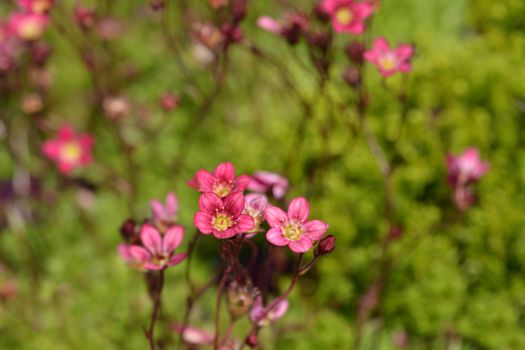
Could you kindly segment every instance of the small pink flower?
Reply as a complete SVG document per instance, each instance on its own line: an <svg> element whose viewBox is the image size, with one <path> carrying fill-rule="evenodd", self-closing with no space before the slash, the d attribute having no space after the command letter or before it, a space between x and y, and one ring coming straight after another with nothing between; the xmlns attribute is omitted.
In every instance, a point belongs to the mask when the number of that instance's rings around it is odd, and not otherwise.
<svg viewBox="0 0 525 350"><path fill-rule="evenodd" d="M91 155L91 148L93 144L93 138L87 134L76 134L72 127L65 125L59 129L57 138L45 142L42 149L44 154L49 158L57 163L59 171L65 174L69 174L75 169L82 166L86 166L90 164L92 160Z"/></svg>
<svg viewBox="0 0 525 350"><path fill-rule="evenodd" d="M179 205L178 200L175 194L171 192L167 194L165 201L165 206L159 201L153 198L150 202L150 206L152 211L153 221L156 225L166 225L172 224L176 221Z"/></svg>
<svg viewBox="0 0 525 350"><path fill-rule="evenodd" d="M381 75L387 77L392 75L397 72L405 73L410 71L412 67L409 61L413 55L414 51L412 46L407 44L403 44L394 49L390 47L386 39L382 37L375 39L372 50L366 51L364 54L364 58L368 61L376 65Z"/></svg>
<svg viewBox="0 0 525 350"><path fill-rule="evenodd" d="M189 326L185 326L178 324L174 324L171 328L175 333L181 334L184 330L183 339L185 343L196 345L212 345L214 337L212 333L195 327Z"/></svg>
<svg viewBox="0 0 525 350"><path fill-rule="evenodd" d="M263 327L275 322L281 318L287 311L289 305L286 299L275 302L271 302L268 306L264 307L262 298L259 294L255 300L250 313L250 318L253 323L259 327Z"/></svg>
<svg viewBox="0 0 525 350"><path fill-rule="evenodd" d="M48 18L46 15L37 13L18 13L10 16L9 22L9 26L11 31L20 39L24 41L33 41L39 39L43 34L48 24Z"/></svg>
<svg viewBox="0 0 525 350"><path fill-rule="evenodd" d="M309 20L307 16L300 12L293 12L287 14L279 21L267 16L260 17L257 21L257 25L262 29L271 33L282 36L287 39L290 44L295 44L299 41L301 34L307 30L309 26Z"/></svg>
<svg viewBox="0 0 525 350"><path fill-rule="evenodd" d="M197 212L194 217L194 225L205 235L212 233L216 238L225 239L232 237L238 234L251 231L255 226L253 218L250 215L242 214L245 204L244 196L239 192L233 193L222 199L216 194L211 192L207 192L202 194L199 200L200 211Z"/></svg>
<svg viewBox="0 0 525 350"><path fill-rule="evenodd" d="M309 215L310 209L308 202L304 197L298 197L291 201L287 213L275 206L268 206L265 213L266 219L271 228L266 235L267 240L273 244L279 246L287 246L294 252L299 253L303 253L312 248L314 242L318 241L328 229L328 224L318 220L307 221Z"/></svg>
<svg viewBox="0 0 525 350"><path fill-rule="evenodd" d="M324 11L329 14L332 20L332 25L335 31L339 33L362 34L365 29L364 21L371 16L374 10L374 6L370 3L366 1L358 2L354 0L324 0L322 4Z"/></svg>
<svg viewBox="0 0 525 350"><path fill-rule="evenodd" d="M250 177L245 175L235 177L235 168L231 163L227 162L226 163L222 163L217 166L213 173L211 173L203 169L199 170L196 174L193 179L188 182L188 185L203 193L212 192L223 198L234 192L242 192L247 186L250 181Z"/></svg>
<svg viewBox="0 0 525 350"><path fill-rule="evenodd" d="M255 173L254 173L247 187L248 190L255 192L262 193L266 193L271 191L274 198L277 199L282 199L285 195L288 189L289 185L288 180L284 177L278 174L273 173L264 171L260 171Z"/></svg>
<svg viewBox="0 0 525 350"><path fill-rule="evenodd" d="M18 5L24 10L28 12L37 13L46 13L52 8L54 0L18 0Z"/></svg>
<svg viewBox="0 0 525 350"><path fill-rule="evenodd" d="M249 194L245 196L245 207L243 213L249 215L253 218L255 225L253 229L249 232L256 232L264 220L265 215L265 211L268 205L268 200L266 196L259 194Z"/></svg>
<svg viewBox="0 0 525 350"><path fill-rule="evenodd" d="M184 235L183 227L176 225L170 227L162 237L159 231L153 226L148 224L144 224L141 229L140 235L142 246L121 244L118 248L121 256L125 261L140 269L151 270L160 270L170 266L176 265L183 261L186 257L186 253L174 254L175 249L181 245Z"/></svg>
<svg viewBox="0 0 525 350"><path fill-rule="evenodd" d="M488 171L490 167L489 163L481 160L479 150L473 147L469 147L461 155L455 156L449 153L446 157L446 163L448 171L448 180L451 186L455 187L459 183L476 182Z"/></svg>
<svg viewBox="0 0 525 350"><path fill-rule="evenodd" d="M281 30L282 27L280 23L274 19L268 16L263 16L257 19L257 25L262 29L274 34L280 34Z"/></svg>

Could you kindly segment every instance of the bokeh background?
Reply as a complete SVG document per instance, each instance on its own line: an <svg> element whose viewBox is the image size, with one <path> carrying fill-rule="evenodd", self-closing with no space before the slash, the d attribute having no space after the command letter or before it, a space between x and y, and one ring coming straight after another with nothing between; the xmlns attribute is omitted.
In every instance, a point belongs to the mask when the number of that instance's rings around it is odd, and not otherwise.
<svg viewBox="0 0 525 350"><path fill-rule="evenodd" d="M232 161L240 174L266 170L285 174L291 182L290 197L306 194L312 206L312 216L328 222L337 240L336 252L324 258L300 282L291 299L289 313L279 322L280 331L264 330L265 349L355 349L357 333L362 333L359 349L525 350L525 50L525 3L521 0L384 0L373 19L367 41L381 34L393 42L412 43L416 48L412 73L388 79L387 90L373 66L366 69L370 124L395 168L392 189L400 232L385 255L382 243L390 233L385 217L383 179L352 112L353 92L342 77L348 62L343 49L354 37L345 34L335 37L330 77L322 94L304 44L291 48L285 41L256 27L259 15L281 16L288 8L311 9L312 1L252 1L242 28L247 43L231 46L223 78L217 79L195 47L189 21L213 22L218 16L205 2L168 2L167 16L151 10L147 1L84 1L85 6L96 9L99 17L117 19L120 32L115 37L99 41L94 33L87 40L76 26L72 11L75 1L60 1L43 39L54 48L45 72L50 85L42 92L26 80L30 72L20 73L17 91L0 91L0 176L2 183L0 209L0 289L16 285L16 291L0 300L0 349L144 349L146 345L142 329L147 323L151 307L141 273L129 268L118 255L119 227L127 217L147 218L150 198L163 198L168 191L176 191L181 204L180 221L191 233L198 195L185 184L199 168L213 169L219 162ZM94 163L70 177L61 176L40 152L41 145L64 121L95 137ZM490 172L477 184L478 202L460 215L454 208L446 179L445 154L458 153L474 145L491 164ZM183 268L168 269L162 317L166 324L181 317L187 291L183 281ZM221 265L217 242L210 238L199 246L193 271L197 280L204 281ZM130 106L130 114L116 122L107 117L101 105L102 93L124 96ZM195 310L194 323L213 330L213 297L209 297ZM23 110L22 101L35 92L43 93L45 105L36 115ZM180 104L174 112L164 112L157 101L168 90L180 96ZM406 87L406 121L394 92ZM378 295L373 292L387 260L388 276ZM276 64L254 55L249 45L255 45L276 60ZM2 0L0 12L5 19L14 6ZM30 182L32 191L16 191ZM365 322L360 321L362 309L368 309ZM158 331L169 339L168 328ZM96 68L88 68L93 56ZM307 117L305 103L312 109Z"/></svg>

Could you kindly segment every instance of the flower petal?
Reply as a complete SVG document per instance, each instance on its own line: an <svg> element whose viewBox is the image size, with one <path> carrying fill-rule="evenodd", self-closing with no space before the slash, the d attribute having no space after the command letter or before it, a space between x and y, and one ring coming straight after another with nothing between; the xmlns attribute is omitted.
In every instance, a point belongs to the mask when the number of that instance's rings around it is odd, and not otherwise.
<svg viewBox="0 0 525 350"><path fill-rule="evenodd" d="M257 324L261 321L264 316L265 310L263 304L262 298L259 294L255 299L252 306L250 313L250 317L251 321L255 324Z"/></svg>
<svg viewBox="0 0 525 350"><path fill-rule="evenodd" d="M240 215L234 227L237 233L243 233L247 232L251 230L255 227L254 219L249 215L241 214L243 215Z"/></svg>
<svg viewBox="0 0 525 350"><path fill-rule="evenodd" d="M271 227L279 227L283 225L288 221L288 217L286 213L281 209L277 207L270 205L269 205L265 211L265 217L268 223Z"/></svg>
<svg viewBox="0 0 525 350"><path fill-rule="evenodd" d="M48 157L52 159L57 159L59 155L61 146L60 148L61 143L60 142L55 140L51 140L44 143L42 147L42 152Z"/></svg>
<svg viewBox="0 0 525 350"><path fill-rule="evenodd" d="M203 211L213 215L216 211L217 210L222 210L224 206L223 202L220 197L216 195L217 194L210 192L206 192L208 193L203 193L199 199L199 206L202 212Z"/></svg>
<svg viewBox="0 0 525 350"><path fill-rule="evenodd" d="M277 228L272 228L266 233L266 237L269 242L277 246L285 246L289 244L290 240L286 239L283 234L281 230L282 229L275 227Z"/></svg>
<svg viewBox="0 0 525 350"><path fill-rule="evenodd" d="M238 191L227 196L224 200L224 207L229 214L234 218L236 218L241 214L243 210L245 205L245 202L244 195Z"/></svg>
<svg viewBox="0 0 525 350"><path fill-rule="evenodd" d="M188 186L189 185L194 188L201 192L212 192L213 190L213 186L215 181L215 177L207 171L205 170L199 170L196 174L194 178L188 182Z"/></svg>
<svg viewBox="0 0 525 350"><path fill-rule="evenodd" d="M173 251L178 247L179 247L182 242L184 235L184 229L180 225L176 225L170 227L165 233L162 242L162 251L167 254L169 254Z"/></svg>
<svg viewBox="0 0 525 350"><path fill-rule="evenodd" d="M322 237L327 230L329 226L329 225L319 220L313 220L304 224L303 227L305 231L305 235L306 235L314 242L322 238Z"/></svg>
<svg viewBox="0 0 525 350"><path fill-rule="evenodd" d="M281 29L281 27L277 21L270 17L266 16L263 16L258 18L257 22L257 26L261 28L262 29L274 34L279 34Z"/></svg>
<svg viewBox="0 0 525 350"><path fill-rule="evenodd" d="M157 229L153 226L149 224L144 224L141 229L140 236L141 240L144 245L150 252L154 254L156 253L160 253L162 249L162 239Z"/></svg>
<svg viewBox="0 0 525 350"><path fill-rule="evenodd" d="M219 179L227 182L232 181L234 181L235 177L235 169L232 163L228 162L224 162L226 163L222 163L217 166L214 172L215 177Z"/></svg>
<svg viewBox="0 0 525 350"><path fill-rule="evenodd" d="M150 205L152 213L153 218L157 220L161 220L164 218L165 214L163 205L158 201L158 200L154 199L150 201Z"/></svg>
<svg viewBox="0 0 525 350"><path fill-rule="evenodd" d="M238 232L235 229L231 228L230 228L223 231L215 231L214 229L213 234L214 236L219 239L227 239L237 235Z"/></svg>
<svg viewBox="0 0 525 350"><path fill-rule="evenodd" d="M288 216L290 219L294 219L298 220L302 223L307 220L309 215L310 209L309 205L307 201L304 197L299 197L292 200L288 208Z"/></svg>
<svg viewBox="0 0 525 350"><path fill-rule="evenodd" d="M249 176L245 175L241 175L235 179L235 184L236 190L241 192L245 190L249 184L251 180L251 179Z"/></svg>
<svg viewBox="0 0 525 350"><path fill-rule="evenodd" d="M295 241L291 241L288 246L293 252L298 253L302 253L306 252L311 249L311 248L313 244L311 240L305 235L302 235L299 239Z"/></svg>
<svg viewBox="0 0 525 350"><path fill-rule="evenodd" d="M172 266L176 265L180 263L185 259L186 259L187 255L186 253L180 253L171 257L171 258L167 264L167 266Z"/></svg>
<svg viewBox="0 0 525 350"><path fill-rule="evenodd" d="M282 317L287 311L289 305L288 300L284 299L277 302L275 306L273 306L270 313L269 312L269 316L272 322L276 321Z"/></svg>
<svg viewBox="0 0 525 350"><path fill-rule="evenodd" d="M131 259L133 261L141 263L146 263L151 258L151 254L144 248L140 246L134 245L132 245L128 247L128 252Z"/></svg>
<svg viewBox="0 0 525 350"><path fill-rule="evenodd" d="M406 61L411 58L414 52L413 46L411 45L406 44L402 44L394 51L396 51L396 55L400 61Z"/></svg>
<svg viewBox="0 0 525 350"><path fill-rule="evenodd" d="M171 192L167 194L166 199L166 214L169 216L175 216L179 208L179 205L178 200L175 194Z"/></svg>
<svg viewBox="0 0 525 350"><path fill-rule="evenodd" d="M194 223L201 233L205 234L209 234L213 231L211 226L212 216L207 213L198 211L194 216Z"/></svg>

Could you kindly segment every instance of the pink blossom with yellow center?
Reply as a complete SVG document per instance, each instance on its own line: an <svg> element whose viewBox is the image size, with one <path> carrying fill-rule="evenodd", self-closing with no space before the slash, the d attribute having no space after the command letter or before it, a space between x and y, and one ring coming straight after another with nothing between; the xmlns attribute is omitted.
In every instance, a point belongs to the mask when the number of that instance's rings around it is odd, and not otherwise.
<svg viewBox="0 0 525 350"><path fill-rule="evenodd" d="M391 48L389 44L385 38L379 37L374 41L373 48L364 53L364 59L376 65L381 75L388 77L397 72L405 73L411 71L412 67L410 63L410 59L413 55L414 51L412 46L407 44L402 44L395 48Z"/></svg>
<svg viewBox="0 0 525 350"><path fill-rule="evenodd" d="M265 214L266 219L271 228L266 235L267 240L271 243L278 246L287 246L294 252L299 253L303 253L311 249L314 243L320 239L327 230L329 226L325 223L319 220L314 220L308 221L310 210L309 202L303 197L299 197L292 200L286 212L279 208L271 205L266 209Z"/></svg>
<svg viewBox="0 0 525 350"><path fill-rule="evenodd" d="M193 179L188 182L188 185L203 193L212 192L222 198L223 198L234 192L242 192L248 185L250 181L250 176L242 175L238 177L235 176L235 168L231 163L227 162L218 165L212 174L204 169L199 170L196 174Z"/></svg>
<svg viewBox="0 0 525 350"><path fill-rule="evenodd" d="M33 41L39 39L43 34L48 24L48 18L46 15L37 13L18 13L10 16L9 22L9 27L12 32L21 40L26 41Z"/></svg>
<svg viewBox="0 0 525 350"><path fill-rule="evenodd" d="M78 167L86 166L90 164L92 160L91 154L91 150L93 143L93 138L87 134L78 134L68 125L64 125L59 129L57 138L46 141L43 145L42 150L44 155L55 162L60 172L64 174L69 174Z"/></svg>
<svg viewBox="0 0 525 350"><path fill-rule="evenodd" d="M372 15L374 11L374 7L369 1L342 0L324 0L321 5L322 9L331 17L333 29L339 33L362 34L365 29L365 20Z"/></svg>

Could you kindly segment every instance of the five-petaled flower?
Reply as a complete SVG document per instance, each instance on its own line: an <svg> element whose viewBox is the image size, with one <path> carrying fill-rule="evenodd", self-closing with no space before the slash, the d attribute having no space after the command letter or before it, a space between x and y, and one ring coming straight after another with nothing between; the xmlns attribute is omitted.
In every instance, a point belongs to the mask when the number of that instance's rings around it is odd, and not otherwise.
<svg viewBox="0 0 525 350"><path fill-rule="evenodd" d="M245 233L251 231L255 226L254 220L250 215L242 214L245 204L245 200L243 194L239 192L233 193L222 199L213 192L208 192L202 194L199 200L200 211L197 212L194 217L194 225L204 234L208 234L212 233L216 238L223 239L229 238L241 233Z"/></svg>
<svg viewBox="0 0 525 350"><path fill-rule="evenodd" d="M242 192L247 186L250 181L250 176L242 175L238 177L235 176L235 168L231 163L227 162L226 163L222 163L217 166L213 173L211 173L203 169L199 170L196 174L193 179L188 182L188 185L196 189L200 192L206 193L210 192L214 193L220 197L223 198L234 192Z"/></svg>
<svg viewBox="0 0 525 350"><path fill-rule="evenodd" d="M314 242L318 241L328 229L328 225L320 220L307 221L309 216L310 208L307 200L303 197L298 197L291 201L287 213L275 206L268 206L265 213L266 219L271 228L266 235L267 240L273 244L279 246L287 246L294 252L299 253L303 253L312 248Z"/></svg>
<svg viewBox="0 0 525 350"><path fill-rule="evenodd" d="M179 205L177 197L174 193L171 192L167 194L164 205L159 201L157 199L153 199L150 201L150 205L152 213L152 219L154 224L158 227L169 226L176 222Z"/></svg>
<svg viewBox="0 0 525 350"><path fill-rule="evenodd" d="M252 323L260 327L266 326L276 321L282 317L286 312L288 308L288 301L285 299L275 300L264 307L262 298L259 294L255 300L250 313L250 318Z"/></svg>
<svg viewBox="0 0 525 350"><path fill-rule="evenodd" d="M56 162L57 165L60 172L64 174L68 174L78 167L89 165L92 161L91 154L91 150L93 143L93 138L87 134L77 134L70 125L64 125L59 129L57 138L45 142L42 148L44 155Z"/></svg>
<svg viewBox="0 0 525 350"><path fill-rule="evenodd" d="M388 77L397 72L407 73L413 68L409 61L414 52L413 47L407 44L402 44L395 48L391 48L385 38L381 37L375 40L372 49L364 53L364 58L375 65L378 69L381 75Z"/></svg>
<svg viewBox="0 0 525 350"><path fill-rule="evenodd" d="M247 189L254 192L263 193L271 192L275 199L282 199L285 195L288 189L289 185L288 180L284 177L278 174L265 171L260 171L253 174L249 183Z"/></svg>
<svg viewBox="0 0 525 350"><path fill-rule="evenodd" d="M18 13L11 15L9 21L9 27L12 32L21 40L26 41L33 41L39 39L43 34L46 27L48 23L48 19L47 15L38 13Z"/></svg>
<svg viewBox="0 0 525 350"><path fill-rule="evenodd" d="M186 253L181 253L175 254L175 249L181 245L184 235L183 227L177 225L171 226L162 236L155 227L149 224L144 224L141 229L140 235L142 246L138 245L129 245L123 244L119 245L119 252L122 258L133 266L143 270L161 270L167 267L176 265L183 261L186 257Z"/></svg>
<svg viewBox="0 0 525 350"><path fill-rule="evenodd" d="M364 32L365 28L364 21L374 13L374 6L370 3L366 1L358 2L354 0L324 0L322 6L325 12L330 15L332 21L332 25L335 31L339 33L343 33L360 34Z"/></svg>

